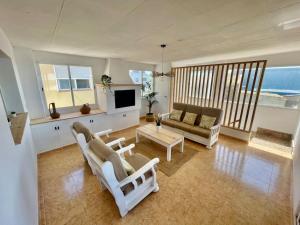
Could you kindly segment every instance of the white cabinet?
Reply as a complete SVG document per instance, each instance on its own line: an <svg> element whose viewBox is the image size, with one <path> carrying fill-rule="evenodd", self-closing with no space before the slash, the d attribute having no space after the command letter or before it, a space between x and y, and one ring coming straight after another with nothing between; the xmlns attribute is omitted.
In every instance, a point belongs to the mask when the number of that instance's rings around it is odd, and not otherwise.
<svg viewBox="0 0 300 225"><path fill-rule="evenodd" d="M82 123L90 129L93 133L112 128L114 132L115 131L123 129L134 126L139 124L139 110L126 112L108 115L104 113L100 114L93 115L87 116L82 116L75 118L66 119L53 122L49 122L31 125L32 132L34 143L38 152L43 152L59 148L68 145L75 143L75 140L73 136L71 131L71 127L74 122L78 121Z"/></svg>
<svg viewBox="0 0 300 225"><path fill-rule="evenodd" d="M111 123L111 127L113 130L114 131L120 130L134 126L138 125L139 123L139 111L127 111L129 112L125 112L116 114L112 114L110 115L111 119L110 118Z"/></svg>
<svg viewBox="0 0 300 225"><path fill-rule="evenodd" d="M36 149L40 152L41 152L61 147L62 144L60 140L62 135L63 130L60 122L50 122L52 123L47 123L39 124L32 126L31 126L33 138Z"/></svg>

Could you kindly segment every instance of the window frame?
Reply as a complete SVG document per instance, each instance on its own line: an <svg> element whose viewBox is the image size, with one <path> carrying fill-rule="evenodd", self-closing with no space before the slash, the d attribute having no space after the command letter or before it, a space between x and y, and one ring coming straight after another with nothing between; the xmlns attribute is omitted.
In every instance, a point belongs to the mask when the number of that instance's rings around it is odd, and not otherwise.
<svg viewBox="0 0 300 225"><path fill-rule="evenodd" d="M92 78L90 82L90 88L88 88L93 90L94 94L95 103L94 104L90 104L88 105L92 108L90 109L96 109L99 107L98 104L96 90L96 86L94 82L93 70L93 66L92 65L72 64L74 63L70 64L65 63L65 64L61 63L49 62L43 62L37 61L36 64L37 71L36 76L40 94L42 100L43 110L44 116L48 116L49 109L48 108L46 96L44 90L44 86L41 72L40 67L39 65L43 64L63 66L67 66L68 70L69 80L71 75L70 72L70 67L72 66L85 67L89 67L91 70ZM82 106L83 105L75 105L75 101L72 86L71 84L71 90L60 90L63 91L70 91L71 96L73 105L71 106L62 107L58 107L60 113L64 114L67 113L79 112L79 111ZM80 90L76 90L76 91L80 91L84 89L78 89ZM57 83L57 78L56 81Z"/></svg>
<svg viewBox="0 0 300 225"><path fill-rule="evenodd" d="M132 81L134 83L133 79L132 79L130 75L130 71L137 71L141 72L141 84L137 83L135 83L136 84L143 85L144 77L144 73L147 72L151 72L152 74L152 87L151 92L149 92L149 93L153 92L154 92L155 88L155 81L154 74L152 70L145 70L133 69L129 69L128 71L128 75ZM148 94L148 92L144 92L142 88L141 89L141 97L144 98L145 98L145 95Z"/></svg>

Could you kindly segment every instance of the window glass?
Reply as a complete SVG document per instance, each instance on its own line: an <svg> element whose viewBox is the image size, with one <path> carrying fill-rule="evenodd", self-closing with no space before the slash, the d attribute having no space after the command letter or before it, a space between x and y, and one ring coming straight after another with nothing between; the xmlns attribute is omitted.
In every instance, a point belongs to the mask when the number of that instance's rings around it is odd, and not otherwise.
<svg viewBox="0 0 300 225"><path fill-rule="evenodd" d="M72 80L74 80L73 92L74 98L74 105L79 106L87 103L91 104L95 104L95 94L93 84L93 79L91 67L77 66L70 66L70 71Z"/></svg>
<svg viewBox="0 0 300 225"><path fill-rule="evenodd" d="M77 66L59 65L39 64L43 83L43 87L47 104L55 102L57 107L63 107L78 106L87 103L91 104L95 104L95 96L93 84L93 79L91 67ZM74 98L74 103L73 101L72 94ZM72 91L70 85L72 85Z"/></svg>
<svg viewBox="0 0 300 225"><path fill-rule="evenodd" d="M152 71L145 71L133 70L129 70L129 75L131 79L134 84L141 84L142 86L142 96L146 96L145 95L150 93L153 92L154 88L154 84L153 73Z"/></svg>
<svg viewBox="0 0 300 225"><path fill-rule="evenodd" d="M58 79L57 82L58 82L58 86L59 90L70 90L71 86L70 85L70 81L67 79Z"/></svg>
<svg viewBox="0 0 300 225"><path fill-rule="evenodd" d="M86 79L78 79L76 80L77 88L78 89L89 89L90 87L90 81Z"/></svg>
<svg viewBox="0 0 300 225"><path fill-rule="evenodd" d="M271 67L266 69L260 96L259 100L259 104L264 105L269 105L281 107L294 108L299 108L300 104L300 67Z"/></svg>
<svg viewBox="0 0 300 225"><path fill-rule="evenodd" d="M39 65L42 78L43 85L43 89L45 96L47 104L48 105L53 102L56 104L56 107L68 107L73 106L72 97L71 92L69 87L69 83L65 84L65 80L60 80L56 79L59 77L62 78L66 78L69 76L64 71L68 71L67 66L57 66L45 64L41 64ZM69 88L67 91L60 91L60 85L62 85L62 88Z"/></svg>

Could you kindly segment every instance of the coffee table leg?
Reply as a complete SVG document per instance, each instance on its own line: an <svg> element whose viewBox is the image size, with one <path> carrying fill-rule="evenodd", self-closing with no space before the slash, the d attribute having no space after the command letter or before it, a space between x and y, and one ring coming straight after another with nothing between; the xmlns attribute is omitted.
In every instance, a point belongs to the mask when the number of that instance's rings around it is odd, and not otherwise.
<svg viewBox="0 0 300 225"><path fill-rule="evenodd" d="M167 149L167 161L171 161L171 146L168 146Z"/></svg>
<svg viewBox="0 0 300 225"><path fill-rule="evenodd" d="M139 135L137 131L136 133L136 143L140 142L139 141Z"/></svg>
<svg viewBox="0 0 300 225"><path fill-rule="evenodd" d="M180 152L183 152L184 150L184 138L183 138L181 143L181 147Z"/></svg>

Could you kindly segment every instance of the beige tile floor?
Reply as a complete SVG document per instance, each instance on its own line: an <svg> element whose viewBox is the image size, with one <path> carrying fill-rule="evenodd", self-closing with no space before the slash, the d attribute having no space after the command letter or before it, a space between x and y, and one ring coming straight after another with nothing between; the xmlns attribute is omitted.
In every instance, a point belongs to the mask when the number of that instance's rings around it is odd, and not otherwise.
<svg viewBox="0 0 300 225"><path fill-rule="evenodd" d="M202 151L189 161L173 175L169 178L158 170L158 180L160 187L160 192L152 194L146 198L123 219L119 215L118 210L111 195L107 190L102 191L96 179L83 159L76 144L39 155L38 163L39 177L40 225L60 225L64 224L73 225L82 224L86 225L127 224L161 224L166 225L170 224L205 225L286 225L291 224L291 207L290 194L292 161L288 159L249 147L246 143L223 136L221 136L218 144L210 151ZM115 132L114 136L134 137L136 128L131 128L123 131ZM206 149L202 145L186 140L185 145L195 145L200 149Z"/></svg>

